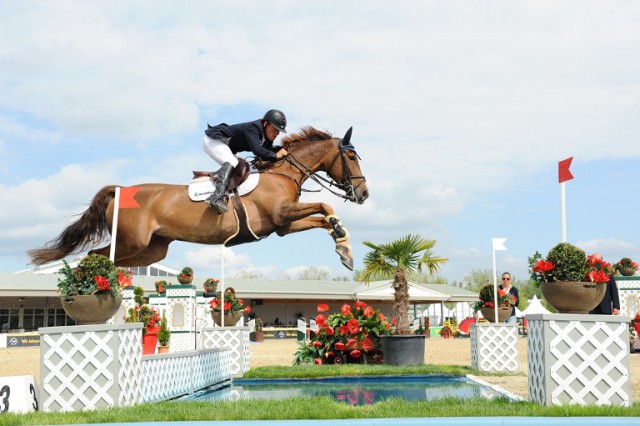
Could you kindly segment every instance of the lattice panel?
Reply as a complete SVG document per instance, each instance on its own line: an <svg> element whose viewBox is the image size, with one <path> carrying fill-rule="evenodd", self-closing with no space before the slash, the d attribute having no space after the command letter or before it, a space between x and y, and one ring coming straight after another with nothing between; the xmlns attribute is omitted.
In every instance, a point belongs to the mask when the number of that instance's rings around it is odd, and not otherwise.
<svg viewBox="0 0 640 426"><path fill-rule="evenodd" d="M130 326L119 329L108 326L82 326L41 328L41 367L42 387L41 398L43 411L71 411L112 407L137 401L137 391L134 383L139 379L139 373L133 360L125 366L129 376L123 383L120 362L126 362L129 357L135 360L134 350L140 351L140 340L134 336L136 331L140 333L140 329L134 329ZM121 396L121 388L125 388L125 394Z"/></svg>
<svg viewBox="0 0 640 426"><path fill-rule="evenodd" d="M231 376L229 369L231 352L230 348L185 352L170 356L154 356L146 357L142 362L142 367L144 379L142 398L144 402L156 402L192 393L198 390L229 380Z"/></svg>
<svg viewBox="0 0 640 426"><path fill-rule="evenodd" d="M250 368L249 337L249 329L246 327L217 327L203 330L201 338L202 340L201 348L213 348L230 347L232 351L230 359L230 371L235 376L240 376Z"/></svg>
<svg viewBox="0 0 640 426"><path fill-rule="evenodd" d="M528 385L529 401L536 402L543 404L546 399L545 384L545 372L544 364L545 346L543 336L543 321L539 320L537 321L527 318L528 331L527 334L528 343L527 347L528 371Z"/></svg>
<svg viewBox="0 0 640 426"><path fill-rule="evenodd" d="M554 314L556 315L534 315L529 320L529 378L530 400L547 405L577 404L584 405L618 405L629 406L631 402L628 323L618 316ZM533 352L537 345L543 348L540 354ZM537 363L532 366L532 359Z"/></svg>
<svg viewBox="0 0 640 426"><path fill-rule="evenodd" d="M129 406L134 405L140 402L140 390L142 387L141 362L142 354L141 352L142 328L137 329L127 329L119 331L118 336L120 343L118 354L120 368L118 372L120 390L118 404L120 406Z"/></svg>
<svg viewBox="0 0 640 426"><path fill-rule="evenodd" d="M514 372L518 370L517 327L515 324L507 324L481 323L472 325L471 341L472 349L472 367L480 371L489 372Z"/></svg>

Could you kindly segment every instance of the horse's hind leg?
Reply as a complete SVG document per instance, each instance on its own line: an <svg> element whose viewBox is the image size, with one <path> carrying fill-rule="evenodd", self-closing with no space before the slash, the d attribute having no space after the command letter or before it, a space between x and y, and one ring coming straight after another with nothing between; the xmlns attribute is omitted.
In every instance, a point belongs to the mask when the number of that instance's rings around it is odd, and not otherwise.
<svg viewBox="0 0 640 426"><path fill-rule="evenodd" d="M125 259L122 258L116 259L116 266L126 266L130 267L139 266L147 266L160 261L166 257L169 245L173 240L153 234L149 243L145 248L134 255Z"/></svg>

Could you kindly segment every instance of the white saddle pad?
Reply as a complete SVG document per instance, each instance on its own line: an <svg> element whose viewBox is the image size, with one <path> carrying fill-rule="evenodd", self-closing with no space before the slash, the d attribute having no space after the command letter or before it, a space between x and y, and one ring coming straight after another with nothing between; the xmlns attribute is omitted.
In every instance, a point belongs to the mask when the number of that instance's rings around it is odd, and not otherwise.
<svg viewBox="0 0 640 426"><path fill-rule="evenodd" d="M192 201L204 201L214 192L215 188L214 182L207 176L193 179L189 184L188 191L189 196ZM240 196L246 195L256 188L259 182L259 178L260 174L253 168L251 168L249 176L246 181L241 184L237 189Z"/></svg>

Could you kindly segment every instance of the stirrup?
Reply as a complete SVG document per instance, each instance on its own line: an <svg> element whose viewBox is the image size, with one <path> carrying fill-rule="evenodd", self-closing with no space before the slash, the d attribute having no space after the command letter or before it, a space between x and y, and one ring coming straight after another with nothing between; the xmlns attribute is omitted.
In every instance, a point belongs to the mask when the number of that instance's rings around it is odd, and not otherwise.
<svg viewBox="0 0 640 426"><path fill-rule="evenodd" d="M209 203L216 213L220 215L229 211L229 209L226 203L225 202L224 197L222 197L215 201L216 202L211 202Z"/></svg>

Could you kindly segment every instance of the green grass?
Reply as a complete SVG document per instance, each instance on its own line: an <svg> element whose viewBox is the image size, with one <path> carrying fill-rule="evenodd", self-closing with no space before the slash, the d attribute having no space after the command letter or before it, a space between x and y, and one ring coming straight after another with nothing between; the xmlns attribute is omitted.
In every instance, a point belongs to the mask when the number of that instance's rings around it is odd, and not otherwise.
<svg viewBox="0 0 640 426"><path fill-rule="evenodd" d="M402 417L477 417L510 416L555 417L583 416L598 417L603 416L640 417L640 404L636 403L631 407L584 407L576 406L544 407L536 403L511 401L505 398L490 400L482 398L468 399L446 398L435 401L408 402L402 399L394 398L366 406L354 406L336 402L328 397L296 398L280 400L252 400L204 402L166 402L151 404L142 404L134 407L67 413L34 413L22 415L0 414L0 425L23 425L134 422L230 420L340 419ZM245 378L312 378L317 377L415 374L480 375L478 371L466 367L450 365L439 366L429 365L406 367L398 367L383 365L360 365L351 364L338 366L263 367L250 370L245 374Z"/></svg>

